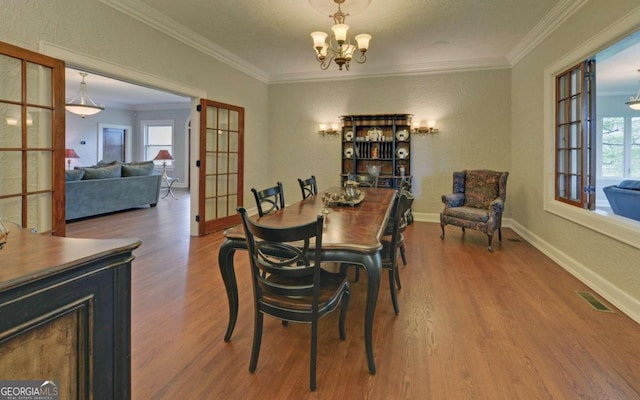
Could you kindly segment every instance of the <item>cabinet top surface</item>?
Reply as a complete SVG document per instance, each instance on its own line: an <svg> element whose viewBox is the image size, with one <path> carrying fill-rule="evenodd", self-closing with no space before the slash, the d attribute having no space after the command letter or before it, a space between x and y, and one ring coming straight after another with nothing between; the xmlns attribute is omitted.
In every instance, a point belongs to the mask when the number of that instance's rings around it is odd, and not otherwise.
<svg viewBox="0 0 640 400"><path fill-rule="evenodd" d="M7 242L0 252L0 291L65 271L86 263L117 254L130 252L141 245L141 241L133 238L117 239L93 239L58 237L32 233L26 229L12 229L9 234Z"/></svg>

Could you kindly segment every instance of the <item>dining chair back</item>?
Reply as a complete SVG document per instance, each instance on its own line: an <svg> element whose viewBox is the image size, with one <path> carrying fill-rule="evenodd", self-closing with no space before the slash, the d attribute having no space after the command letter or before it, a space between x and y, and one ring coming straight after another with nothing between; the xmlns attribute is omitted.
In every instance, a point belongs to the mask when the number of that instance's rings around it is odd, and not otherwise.
<svg viewBox="0 0 640 400"><path fill-rule="evenodd" d="M345 274L336 274L330 273L321 268L321 251L314 251L309 247L312 242L317 250L322 247L322 237L324 217L320 214L315 221L300 225L282 228L269 227L258 223L249 218L244 207L239 209L247 242L252 274L252 283L254 298L254 334L249 371L253 373L256 369L261 345L263 326L263 316L268 315L284 321L311 323L310 390L316 390L316 368L318 325L319 319L340 306L339 329L340 340L346 340L345 321L350 295L350 284Z"/></svg>
<svg viewBox="0 0 640 400"><path fill-rule="evenodd" d="M251 189L254 195L259 215L263 216L272 212L276 211L285 207L283 187L281 182L277 182L276 186L270 187L262 190L258 190L254 188Z"/></svg>
<svg viewBox="0 0 640 400"><path fill-rule="evenodd" d="M406 227L406 221L404 217L406 213L411 207L415 197L408 191L403 189L398 192L395 199L391 217L391 228L388 237L383 238L382 242L383 246L381 253L382 263L382 268L389 270L389 281L391 297L395 313L399 314L399 308L397 298L397 290L401 289L401 285L397 260L400 246L404 244L404 239L402 233L403 226Z"/></svg>
<svg viewBox="0 0 640 400"><path fill-rule="evenodd" d="M318 190L317 189L316 179L313 174L310 178L303 180L298 177L298 181L302 195L302 199L306 199L306 198L317 194Z"/></svg>

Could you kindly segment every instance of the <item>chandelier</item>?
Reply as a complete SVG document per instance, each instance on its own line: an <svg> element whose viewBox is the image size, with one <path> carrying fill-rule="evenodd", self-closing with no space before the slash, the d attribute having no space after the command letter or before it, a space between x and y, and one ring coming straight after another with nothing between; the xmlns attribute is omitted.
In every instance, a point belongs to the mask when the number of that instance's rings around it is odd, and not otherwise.
<svg viewBox="0 0 640 400"><path fill-rule="evenodd" d="M86 87L85 78L88 74L83 72L79 72L82 78L78 94L72 99L65 104L66 111L79 115L83 118L88 115L95 115L106 108L98 105L88 96Z"/></svg>
<svg viewBox="0 0 640 400"><path fill-rule="evenodd" d="M349 26L345 23L345 19L348 14L342 13L341 6L346 0L333 0L338 6L338 11L329 17L334 19L334 24L331 28L333 35L329 37L329 41L327 44L326 40L329 35L327 33L317 31L310 34L313 39L316 52L316 59L320 64L321 69L326 70L330 65L333 59L341 71L344 68L349 71L350 60L361 64L367 61L365 54L369 46L371 35L367 34L360 34L355 36L356 44L352 43L348 35Z"/></svg>
<svg viewBox="0 0 640 400"><path fill-rule="evenodd" d="M632 109L635 110L640 110L640 87L635 98L634 97L630 97L630 101L625 103L627 105ZM640 72L640 70L637 71Z"/></svg>

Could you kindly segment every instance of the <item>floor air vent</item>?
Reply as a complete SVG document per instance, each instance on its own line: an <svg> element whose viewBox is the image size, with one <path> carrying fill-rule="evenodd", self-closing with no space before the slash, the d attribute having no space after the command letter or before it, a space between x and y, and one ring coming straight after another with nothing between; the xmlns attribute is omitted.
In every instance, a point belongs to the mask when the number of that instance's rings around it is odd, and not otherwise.
<svg viewBox="0 0 640 400"><path fill-rule="evenodd" d="M576 291L576 293L592 306L595 310L603 312L614 312L604 304L598 299L590 293L581 291Z"/></svg>

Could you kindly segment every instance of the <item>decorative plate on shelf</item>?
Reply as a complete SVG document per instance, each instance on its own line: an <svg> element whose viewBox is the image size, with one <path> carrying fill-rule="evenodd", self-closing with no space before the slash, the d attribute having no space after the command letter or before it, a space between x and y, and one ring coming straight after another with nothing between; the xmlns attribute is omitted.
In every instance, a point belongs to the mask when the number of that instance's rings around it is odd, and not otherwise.
<svg viewBox="0 0 640 400"><path fill-rule="evenodd" d="M344 136L344 140L347 141L352 141L353 139L353 131L347 131Z"/></svg>
<svg viewBox="0 0 640 400"><path fill-rule="evenodd" d="M403 130L399 130L396 134L396 139L399 141L404 141L408 140L409 136L409 132L405 129L401 129Z"/></svg>
<svg viewBox="0 0 640 400"><path fill-rule="evenodd" d="M353 156L353 147L346 147L344 151L344 156L347 158L352 158Z"/></svg>
<svg viewBox="0 0 640 400"><path fill-rule="evenodd" d="M408 157L409 153L408 149L405 147L403 146L399 146L396 152L398 158L400 159L404 159Z"/></svg>

